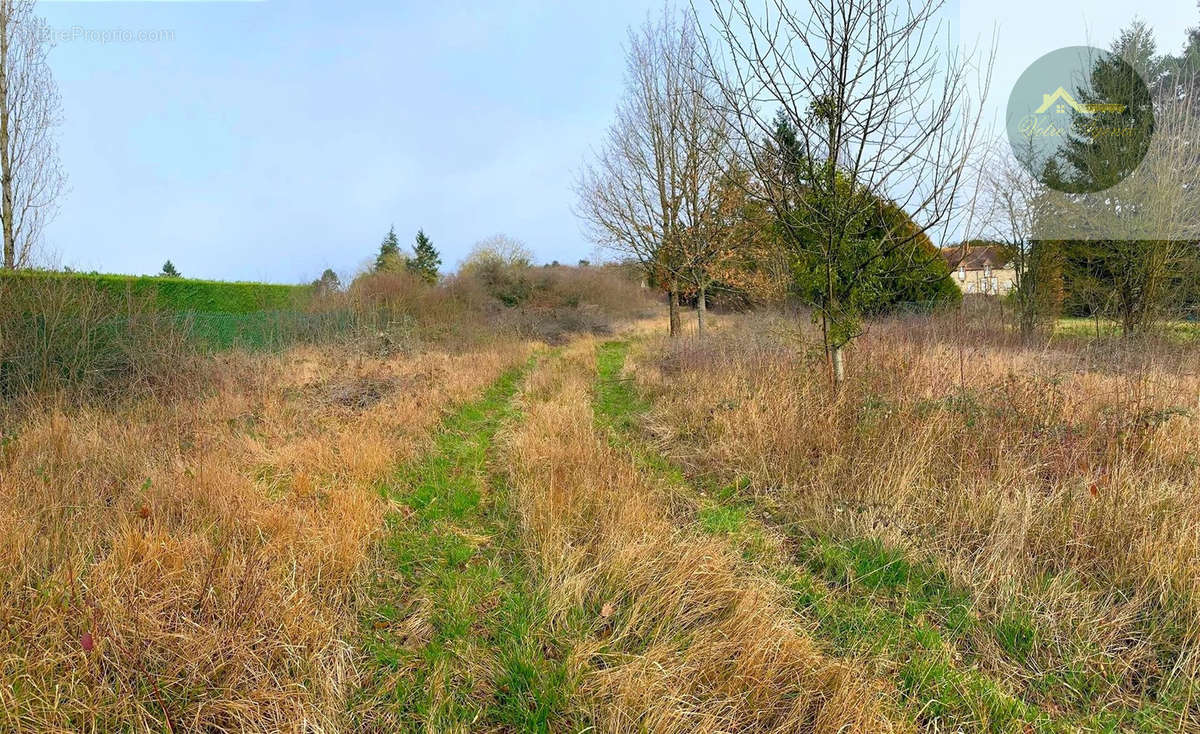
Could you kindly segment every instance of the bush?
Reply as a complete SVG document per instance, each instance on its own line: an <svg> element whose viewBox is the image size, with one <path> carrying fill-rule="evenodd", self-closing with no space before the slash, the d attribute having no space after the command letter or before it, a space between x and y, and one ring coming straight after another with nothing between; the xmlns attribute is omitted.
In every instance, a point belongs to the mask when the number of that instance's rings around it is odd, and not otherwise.
<svg viewBox="0 0 1200 734"><path fill-rule="evenodd" d="M312 310L349 310L383 325L408 318L422 340L473 342L500 333L559 343L569 333L610 333L614 320L639 318L648 314L655 306L645 288L625 269L614 266L576 268L563 266L533 268L523 263L494 258L477 258L434 287L410 273L370 273L360 276L345 293L314 299Z"/></svg>
<svg viewBox="0 0 1200 734"><path fill-rule="evenodd" d="M192 350L187 337L187 327L177 317L156 311L146 299L129 295L122 297L92 278L8 277L0 279L0 395L6 402L35 394L62 392L76 398L110 398L159 388L176 381L187 372Z"/></svg>
<svg viewBox="0 0 1200 734"><path fill-rule="evenodd" d="M479 265L471 274L483 283L488 293L506 306L513 307L526 303L534 293L534 286L529 274L530 268L526 265L514 265L493 261Z"/></svg>
<svg viewBox="0 0 1200 734"><path fill-rule="evenodd" d="M535 279L536 302L540 305L555 307L595 306L611 317L630 319L644 316L655 307L654 294L642 287L639 273L617 265L607 265L599 267L587 266L579 267L559 266L542 269Z"/></svg>
<svg viewBox="0 0 1200 734"><path fill-rule="evenodd" d="M573 308L588 304L599 307L610 316L628 318L639 316L652 307L652 295L641 287L639 278L627 269L617 265L575 267L559 265L550 265L534 268L522 261L512 262L497 258L470 258L458 275L459 281L474 281L487 296L507 307L546 308Z"/></svg>

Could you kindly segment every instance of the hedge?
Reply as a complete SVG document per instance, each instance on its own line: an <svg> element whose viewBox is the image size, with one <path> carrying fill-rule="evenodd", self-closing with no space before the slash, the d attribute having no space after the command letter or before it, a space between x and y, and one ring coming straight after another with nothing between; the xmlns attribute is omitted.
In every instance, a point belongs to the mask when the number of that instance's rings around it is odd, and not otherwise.
<svg viewBox="0 0 1200 734"><path fill-rule="evenodd" d="M265 311L280 311L304 308L312 297L313 287L247 282L230 282L148 276L66 273L43 271L0 271L0 284L18 282L23 279L53 279L91 285L118 296L129 295L151 299L154 307L165 311L243 314Z"/></svg>
<svg viewBox="0 0 1200 734"><path fill-rule="evenodd" d="M369 318L371 314L362 315L349 311L333 311L310 313L288 310L284 311L262 311L250 313L179 312L177 318L192 342L212 350L239 348L249 350L276 350L300 343L321 343L365 325L378 326Z"/></svg>

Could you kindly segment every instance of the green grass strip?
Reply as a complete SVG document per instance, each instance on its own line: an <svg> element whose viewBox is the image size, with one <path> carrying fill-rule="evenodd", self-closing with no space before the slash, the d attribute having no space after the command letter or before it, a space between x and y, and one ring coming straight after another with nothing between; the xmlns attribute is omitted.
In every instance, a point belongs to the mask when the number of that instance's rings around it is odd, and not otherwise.
<svg viewBox="0 0 1200 734"><path fill-rule="evenodd" d="M371 673L353 708L354 730L397 731L469 731L488 729L546 732L570 726L561 713L567 690L567 674L554 642L544 637L545 607L522 561L507 486L487 467L494 437L503 424L518 417L513 402L523 371L505 373L479 400L464 406L445 420L428 455L402 471L383 491L400 507L387 518L384 569L374 585L375 604L363 613L363 638Z"/></svg>

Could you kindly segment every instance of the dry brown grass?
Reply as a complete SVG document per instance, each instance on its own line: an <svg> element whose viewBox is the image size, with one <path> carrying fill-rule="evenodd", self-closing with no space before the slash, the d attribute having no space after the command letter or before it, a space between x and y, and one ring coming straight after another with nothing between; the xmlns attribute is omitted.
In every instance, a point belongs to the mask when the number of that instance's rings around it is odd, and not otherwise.
<svg viewBox="0 0 1200 734"><path fill-rule="evenodd" d="M182 730L195 731L338 731L353 678L356 605L385 508L373 486L398 463L412 456L448 405L473 395L529 353L526 345L502 343L461 353L434 353L375 360L306 347L277 356L228 355L215 359L202 396L180 400L146 399L117 408L96 407L31 414L5 436L0 461L0 731L27 731Z"/></svg>
<svg viewBox="0 0 1200 734"><path fill-rule="evenodd" d="M670 516L671 501L666 489L640 473L632 457L612 446L596 428L589 400L594 345L586 340L573 346L563 360L535 373L524 395L524 421L507 439L505 455L524 531L523 538L548 599L550 625L556 639L567 640L569 669L580 696L575 703L600 731L710 732L745 731L886 732L898 728L882 713L880 690L852 665L825 657L799 627L774 583L752 573L727 544L680 525ZM581 630L577 617L581 609L586 616Z"/></svg>
<svg viewBox="0 0 1200 734"><path fill-rule="evenodd" d="M1044 647L1082 637L1094 645L1095 657L1118 682L1117 700L1156 695L1171 685L1184 692L1194 718L1200 624L1200 459L1200 353L1166 344L1026 344L975 327L964 344L953 320L896 321L876 325L852 350L850 381L840 396L831 396L818 348L789 322L758 317L727 321L728 331L706 342L655 343L639 359L638 376L658 405L653 427L665 449L700 473L749 478L759 501L809 532L840 537L872 537L947 569L955 582L972 590L983 613L997 615L1016 604L1028 609L1053 636Z"/></svg>

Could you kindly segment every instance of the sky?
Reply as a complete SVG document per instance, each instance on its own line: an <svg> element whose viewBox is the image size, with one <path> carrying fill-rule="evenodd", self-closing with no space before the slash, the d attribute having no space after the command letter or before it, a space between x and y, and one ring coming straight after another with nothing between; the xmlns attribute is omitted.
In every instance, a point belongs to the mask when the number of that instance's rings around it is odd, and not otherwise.
<svg viewBox="0 0 1200 734"><path fill-rule="evenodd" d="M422 227L442 254L444 271L452 269L478 240L499 232L523 240L540 262L575 262L594 253L572 212L574 175L607 129L621 92L627 30L661 8L660 0L420 2L369 0L158 1L44 0L38 10L57 33L50 60L64 105L58 143L70 186L46 234L45 251L55 264L105 272L156 273L167 258L187 277L291 283L313 280L327 266L349 276L367 262L392 224L404 244ZM1087 43L1104 46L1134 17L1130 6L1082 0L1007 0L1003 3L957 0L952 12L964 42L997 34L997 55L989 112L999 120L1011 86L1026 66L1054 48ZM1194 0L1158 0L1138 6L1139 16L1155 29L1161 50L1177 51L1188 27L1200 23Z"/></svg>

